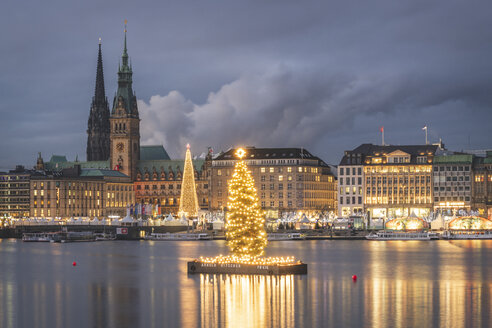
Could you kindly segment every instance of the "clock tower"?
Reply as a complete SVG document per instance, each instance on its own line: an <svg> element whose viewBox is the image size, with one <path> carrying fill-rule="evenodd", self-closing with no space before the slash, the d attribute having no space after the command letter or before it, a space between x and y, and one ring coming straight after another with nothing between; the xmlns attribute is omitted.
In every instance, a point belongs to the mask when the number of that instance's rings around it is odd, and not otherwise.
<svg viewBox="0 0 492 328"><path fill-rule="evenodd" d="M118 170L127 175L134 181L136 174L137 165L140 155L140 139L139 126L140 122L135 93L132 88L132 67L128 65L128 60L126 34L126 23L125 21L124 51L123 49L122 61L118 71L118 89L114 98L110 119L110 162L113 170Z"/></svg>

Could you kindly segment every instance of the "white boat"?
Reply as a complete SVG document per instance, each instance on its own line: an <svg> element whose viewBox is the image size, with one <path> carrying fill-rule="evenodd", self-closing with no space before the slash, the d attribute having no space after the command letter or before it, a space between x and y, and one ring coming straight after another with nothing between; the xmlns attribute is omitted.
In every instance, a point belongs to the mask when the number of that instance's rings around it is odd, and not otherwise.
<svg viewBox="0 0 492 328"><path fill-rule="evenodd" d="M22 238L23 241L28 242L49 242L53 240L53 233L23 233Z"/></svg>
<svg viewBox="0 0 492 328"><path fill-rule="evenodd" d="M116 240L116 236L114 234L102 233L96 233L95 236L95 241L107 241Z"/></svg>
<svg viewBox="0 0 492 328"><path fill-rule="evenodd" d="M268 241L272 241L289 240L303 240L306 238L305 235L304 235L300 233L269 233L267 236Z"/></svg>
<svg viewBox="0 0 492 328"><path fill-rule="evenodd" d="M366 239L371 240L426 240L437 239L437 234L424 231L379 231L375 233L373 232L366 236Z"/></svg>
<svg viewBox="0 0 492 328"><path fill-rule="evenodd" d="M145 239L150 240L163 240L180 241L201 240L209 240L213 239L212 236L206 233L152 233L149 235L145 236Z"/></svg>
<svg viewBox="0 0 492 328"><path fill-rule="evenodd" d="M470 230L445 230L442 235L442 238L445 239L451 240L451 239L455 240L459 240L486 239L492 239L492 230L474 230L476 231Z"/></svg>

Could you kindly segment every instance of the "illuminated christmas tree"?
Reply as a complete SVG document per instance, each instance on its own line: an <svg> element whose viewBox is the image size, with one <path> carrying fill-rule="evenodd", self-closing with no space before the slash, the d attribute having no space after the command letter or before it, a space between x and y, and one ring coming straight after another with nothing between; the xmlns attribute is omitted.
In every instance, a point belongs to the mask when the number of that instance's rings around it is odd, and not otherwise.
<svg viewBox="0 0 492 328"><path fill-rule="evenodd" d="M260 206L259 205L257 193L251 173L248 169L246 163L243 159L245 152L242 148L235 153L240 159L236 164L232 178L228 184L229 199L227 204L228 212L226 227L226 232L227 244L234 256L242 257L258 257L264 255L264 250L267 244L267 235L264 228L265 220Z"/></svg>
<svg viewBox="0 0 492 328"><path fill-rule="evenodd" d="M181 194L179 210L179 216L185 215L188 218L193 217L197 217L199 208L195 182L194 171L192 162L191 157L190 146L188 143L187 147L185 159L183 176L181 190Z"/></svg>

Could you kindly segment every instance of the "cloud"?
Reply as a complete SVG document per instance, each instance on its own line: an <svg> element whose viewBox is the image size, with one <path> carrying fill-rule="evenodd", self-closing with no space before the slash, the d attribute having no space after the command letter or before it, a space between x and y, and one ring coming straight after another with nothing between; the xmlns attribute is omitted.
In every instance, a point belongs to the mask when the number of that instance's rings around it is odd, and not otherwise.
<svg viewBox="0 0 492 328"><path fill-rule="evenodd" d="M335 73L331 74L307 68L299 69L285 65L278 65L265 73L250 73L222 86L218 91L210 93L206 101L199 105L187 99L178 91L173 91L164 96L152 96L149 103L140 100L139 105L142 119L141 128L143 144L163 144L172 157L183 157L185 144L190 142L196 154L202 153L209 145L217 151L241 145L264 147L306 147L324 157L333 150L326 148L331 138L352 133L361 127L355 125L356 119L367 117L372 127L379 123L373 119L379 115L383 124L387 123L403 137L420 126L419 116L425 112L426 119L434 122L433 114L441 116L446 107L458 112L471 106L483 97L478 95L482 81L476 80L461 82L448 80L446 74L420 76L409 72L397 74L359 74ZM342 149L336 147L337 153L330 161L336 162ZM357 144L371 141L358 139ZM468 89L474 90L473 98L469 94Z"/></svg>

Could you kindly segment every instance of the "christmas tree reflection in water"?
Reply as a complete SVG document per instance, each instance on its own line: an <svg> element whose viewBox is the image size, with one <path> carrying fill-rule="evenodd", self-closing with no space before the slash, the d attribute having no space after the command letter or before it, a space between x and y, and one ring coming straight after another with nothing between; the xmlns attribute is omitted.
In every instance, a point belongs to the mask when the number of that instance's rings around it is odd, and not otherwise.
<svg viewBox="0 0 492 328"><path fill-rule="evenodd" d="M257 275L253 276L243 275L211 275L205 274L200 276L200 291L201 327L239 326L250 327L293 327L295 322L296 305L295 300L295 284L302 278L291 275L271 276Z"/></svg>
<svg viewBox="0 0 492 328"><path fill-rule="evenodd" d="M225 273L248 274L307 274L307 265L297 260L293 257L264 257L265 249L267 242L264 214L259 204L257 193L252 175L248 168L244 159L246 152L241 148L237 150L236 155L239 159L236 164L232 178L228 182L228 193L229 197L227 205L228 211L226 219L226 234L227 244L233 255L225 256L220 255L212 258L202 258L188 263L188 273Z"/></svg>

